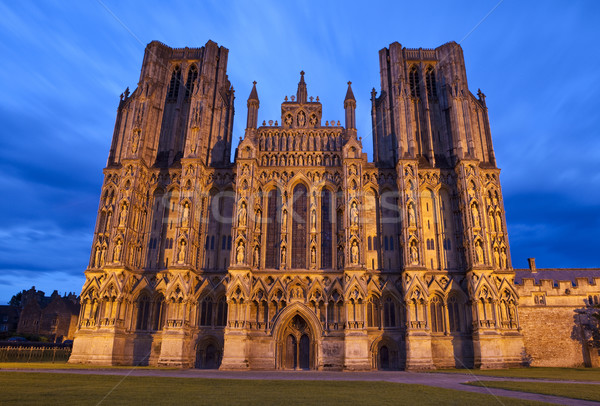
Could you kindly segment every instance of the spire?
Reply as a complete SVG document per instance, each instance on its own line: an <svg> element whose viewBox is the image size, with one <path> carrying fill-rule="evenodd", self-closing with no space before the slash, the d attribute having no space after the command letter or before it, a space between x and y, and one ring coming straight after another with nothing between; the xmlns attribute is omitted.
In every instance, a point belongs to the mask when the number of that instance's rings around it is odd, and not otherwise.
<svg viewBox="0 0 600 406"><path fill-rule="evenodd" d="M349 101L350 100L355 101L355 99L351 86L352 82L350 81L346 84L348 84L348 87L345 99L345 101Z"/></svg>
<svg viewBox="0 0 600 406"><path fill-rule="evenodd" d="M301 70L300 74L301 76L299 84L298 83L297 95L296 95L298 103L303 104L307 102L307 88L306 84L304 80L304 76L305 72Z"/></svg>
<svg viewBox="0 0 600 406"><path fill-rule="evenodd" d="M248 110L247 123L247 128L257 128L258 114L259 104L259 100L256 88L257 81L253 81L253 87L249 96L247 103Z"/></svg>
<svg viewBox="0 0 600 406"><path fill-rule="evenodd" d="M259 100L256 88L257 81L253 81L253 87L249 96L248 101L249 103L251 99L252 100L256 100L258 102Z"/></svg>
<svg viewBox="0 0 600 406"><path fill-rule="evenodd" d="M348 87L346 95L344 102L345 116L345 121L346 129L356 129L355 112L356 105L356 101L351 88L351 81L348 82Z"/></svg>

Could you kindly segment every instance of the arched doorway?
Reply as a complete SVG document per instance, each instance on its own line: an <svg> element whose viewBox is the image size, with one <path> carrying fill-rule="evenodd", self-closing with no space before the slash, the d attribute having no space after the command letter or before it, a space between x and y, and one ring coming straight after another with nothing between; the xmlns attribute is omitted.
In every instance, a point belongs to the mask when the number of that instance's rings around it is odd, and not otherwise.
<svg viewBox="0 0 600 406"><path fill-rule="evenodd" d="M222 351L220 346L216 340L211 339L207 339L198 343L196 354L195 368L202 369L218 369L220 365L222 356Z"/></svg>
<svg viewBox="0 0 600 406"><path fill-rule="evenodd" d="M379 363L380 369L389 369L390 367L389 356L389 352L388 347L384 345L380 348L379 353Z"/></svg>
<svg viewBox="0 0 600 406"><path fill-rule="evenodd" d="M313 368L314 353L312 335L309 325L305 319L299 315L295 315L286 327L283 335L280 367L284 369L300 369L307 370Z"/></svg>

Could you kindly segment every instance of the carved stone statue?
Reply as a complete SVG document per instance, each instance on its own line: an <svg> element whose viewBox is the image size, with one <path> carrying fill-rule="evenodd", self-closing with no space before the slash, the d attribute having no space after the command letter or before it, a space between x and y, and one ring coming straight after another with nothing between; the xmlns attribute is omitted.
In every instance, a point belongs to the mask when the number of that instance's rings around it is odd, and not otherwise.
<svg viewBox="0 0 600 406"><path fill-rule="evenodd" d="M316 264L316 249L313 245L313 247L311 247L311 264Z"/></svg>
<svg viewBox="0 0 600 406"><path fill-rule="evenodd" d="M122 208L120 212L119 225L119 227L124 227L125 225L128 209L127 204L123 204Z"/></svg>
<svg viewBox="0 0 600 406"><path fill-rule="evenodd" d="M99 247L96 247L95 253L94 264L93 262L93 267L97 267L101 266L100 263L100 257L101 251Z"/></svg>
<svg viewBox="0 0 600 406"><path fill-rule="evenodd" d="M419 260L419 256L418 249L416 241L412 241L410 246L410 250L411 262L413 265L418 264Z"/></svg>
<svg viewBox="0 0 600 406"><path fill-rule="evenodd" d="M340 245L340 247L338 247L337 258L337 265L338 269L342 269L344 266L344 258L343 249Z"/></svg>
<svg viewBox="0 0 600 406"><path fill-rule="evenodd" d="M475 249L476 263L478 264L482 264L483 262L483 258L484 254L483 253L483 249L480 241L477 241L475 244Z"/></svg>
<svg viewBox="0 0 600 406"><path fill-rule="evenodd" d="M316 210L314 209L312 209L311 214L311 232L316 232L316 220L317 222L316 215Z"/></svg>
<svg viewBox="0 0 600 406"><path fill-rule="evenodd" d="M257 210L255 216L255 232L260 232L261 222L261 214L260 210Z"/></svg>
<svg viewBox="0 0 600 406"><path fill-rule="evenodd" d="M184 263L185 259L185 252L186 242L185 240L181 240L179 248L178 257L178 263Z"/></svg>
<svg viewBox="0 0 600 406"><path fill-rule="evenodd" d="M297 118L298 116L298 126L300 127L304 127L306 121L304 112L300 111L302 112L299 112Z"/></svg>
<svg viewBox="0 0 600 406"><path fill-rule="evenodd" d="M131 152L135 154L137 152L139 144L140 133L139 131L135 131L133 132L132 143Z"/></svg>
<svg viewBox="0 0 600 406"><path fill-rule="evenodd" d="M505 248L502 248L501 252L500 261L500 268L505 269L507 266L507 256Z"/></svg>
<svg viewBox="0 0 600 406"><path fill-rule="evenodd" d="M113 253L113 262L120 262L121 253L122 249L122 241L120 240L118 240L115 246Z"/></svg>
<svg viewBox="0 0 600 406"><path fill-rule="evenodd" d="M471 205L472 218L474 227L480 227L480 224L479 211L476 204L475 203Z"/></svg>
<svg viewBox="0 0 600 406"><path fill-rule="evenodd" d="M285 269L286 265L286 248L284 245L281 249L281 260L280 264L282 269Z"/></svg>
<svg viewBox="0 0 600 406"><path fill-rule="evenodd" d="M103 266L105 264L106 256L106 247L102 247L101 251L100 262L100 266Z"/></svg>
<svg viewBox="0 0 600 406"><path fill-rule="evenodd" d="M244 247L245 249L244 244L241 240L238 244L236 251L236 260L237 264L243 264L245 258Z"/></svg>
<svg viewBox="0 0 600 406"><path fill-rule="evenodd" d="M500 266L500 256L498 248L494 248L494 253L493 251L494 259L494 265L499 266Z"/></svg>
<svg viewBox="0 0 600 406"><path fill-rule="evenodd" d="M359 262L359 249L358 245L356 241L353 241L351 249L351 260L353 264L358 264Z"/></svg>
<svg viewBox="0 0 600 406"><path fill-rule="evenodd" d="M358 226L359 218L357 203L353 201L350 212L351 222L351 226L356 227Z"/></svg>
<svg viewBox="0 0 600 406"><path fill-rule="evenodd" d="M409 225L414 226L416 223L416 219L414 205L411 203L409 203L408 208L408 217Z"/></svg>
<svg viewBox="0 0 600 406"><path fill-rule="evenodd" d="M246 206L245 202L242 202L240 207L238 210L238 227L245 227L247 222L247 213Z"/></svg>
<svg viewBox="0 0 600 406"><path fill-rule="evenodd" d="M287 229L287 210L283 210L282 215L282 220L281 218L282 226L282 231L286 231Z"/></svg>
<svg viewBox="0 0 600 406"><path fill-rule="evenodd" d="M182 218L182 226L187 227L189 222L189 210L190 212L189 203L187 202L185 202L183 207Z"/></svg>

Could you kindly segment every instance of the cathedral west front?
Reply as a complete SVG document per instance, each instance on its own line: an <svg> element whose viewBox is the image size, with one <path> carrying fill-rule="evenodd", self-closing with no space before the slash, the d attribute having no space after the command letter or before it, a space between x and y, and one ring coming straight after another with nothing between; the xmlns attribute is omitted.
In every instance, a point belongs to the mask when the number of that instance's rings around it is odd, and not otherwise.
<svg viewBox="0 0 600 406"><path fill-rule="evenodd" d="M433 49L408 49L395 42L379 52L381 88L372 92L373 163L367 159L356 124L356 103L350 81L340 100L322 100L309 94L309 75L301 71L295 94L284 97L279 116L259 122L260 88L255 82L247 101L246 129L231 161L235 94L227 75L228 50L210 41L202 48L172 48L155 41L146 47L138 88L121 96L102 189L89 265L81 297L81 313L70 362L115 365L165 365L200 368L354 370L516 366L523 364L524 340L508 240L502 194L484 93L469 92L462 49L454 41ZM344 117L322 117L322 103L344 103Z"/></svg>

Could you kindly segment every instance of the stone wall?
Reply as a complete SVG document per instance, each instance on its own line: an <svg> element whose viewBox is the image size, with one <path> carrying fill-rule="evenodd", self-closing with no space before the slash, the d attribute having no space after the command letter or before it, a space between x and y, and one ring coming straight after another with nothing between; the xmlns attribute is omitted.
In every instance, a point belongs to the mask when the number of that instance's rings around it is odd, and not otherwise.
<svg viewBox="0 0 600 406"><path fill-rule="evenodd" d="M600 358L597 351L591 347L590 334L587 330L588 314L594 311L591 306L600 293L600 270L541 269L516 270L516 287L519 297L519 320L522 331L525 347L524 357L530 361L531 366L542 367L568 367L595 366L599 364Z"/></svg>

